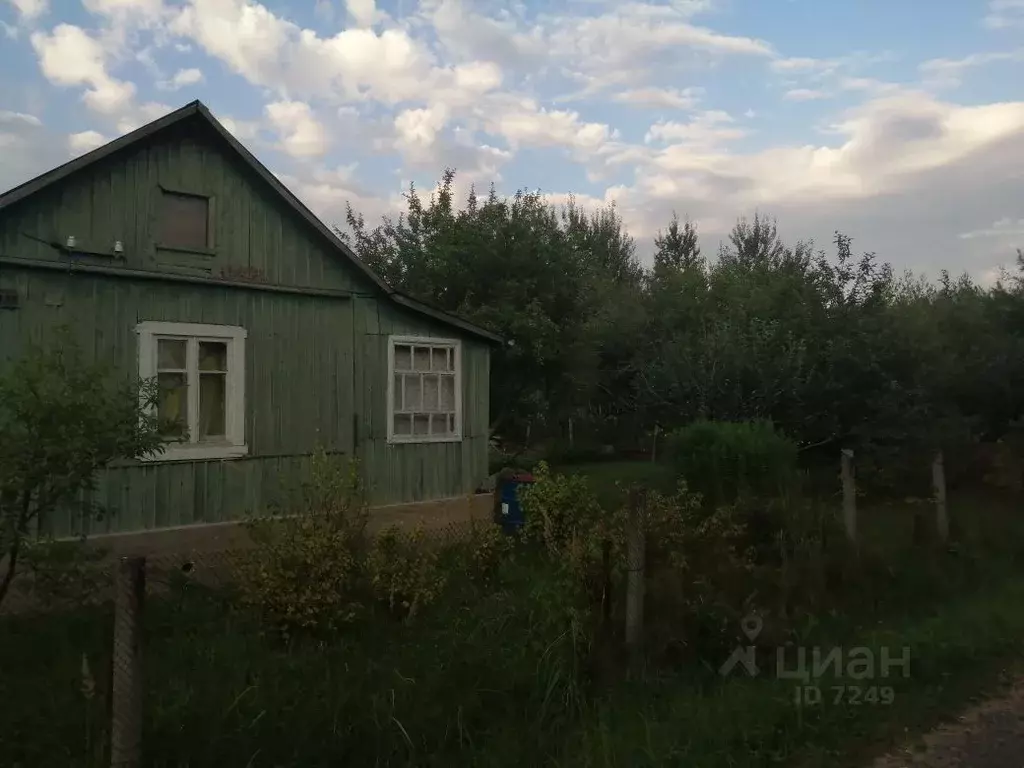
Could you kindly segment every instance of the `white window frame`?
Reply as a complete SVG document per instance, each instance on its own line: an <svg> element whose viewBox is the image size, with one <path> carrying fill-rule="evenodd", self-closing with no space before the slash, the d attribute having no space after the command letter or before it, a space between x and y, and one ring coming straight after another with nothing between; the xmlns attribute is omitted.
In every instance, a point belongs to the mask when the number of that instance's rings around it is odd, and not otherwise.
<svg viewBox="0 0 1024 768"><path fill-rule="evenodd" d="M461 341L457 339L452 339L416 336L390 335L388 339L388 374L386 415L387 413L387 443L394 444L443 443L461 442L463 438L463 389ZM450 348L454 357L455 421L455 429L452 435L396 435L394 431L395 408L394 410L395 348L403 345Z"/></svg>
<svg viewBox="0 0 1024 768"><path fill-rule="evenodd" d="M197 356L189 353L187 361L189 431L190 442L169 441L164 443L164 452L145 458L146 461L178 461L239 458L248 454L244 431L245 397L245 341L248 332L240 326L152 321L142 321L136 327L139 344L139 374L142 379L151 379L157 375L157 340L163 338L221 342L226 343L228 364L225 385L226 392L225 413L225 438L221 440L200 442L192 423L199 415L199 388L191 383L198 380Z"/></svg>

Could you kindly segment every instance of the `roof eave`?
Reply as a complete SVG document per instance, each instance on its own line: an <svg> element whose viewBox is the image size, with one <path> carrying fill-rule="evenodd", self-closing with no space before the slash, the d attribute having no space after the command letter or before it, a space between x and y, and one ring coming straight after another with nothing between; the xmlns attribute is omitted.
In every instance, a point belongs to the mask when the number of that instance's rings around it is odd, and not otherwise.
<svg viewBox="0 0 1024 768"><path fill-rule="evenodd" d="M393 301L412 310L458 328L466 332L486 340L492 344L499 346L505 345L506 341L502 337L474 324L440 310L434 308L418 300L393 290L391 296Z"/></svg>
<svg viewBox="0 0 1024 768"><path fill-rule="evenodd" d="M0 195L0 210L20 201L82 169L105 158L201 111L202 104L196 100L178 109L139 128L25 182Z"/></svg>

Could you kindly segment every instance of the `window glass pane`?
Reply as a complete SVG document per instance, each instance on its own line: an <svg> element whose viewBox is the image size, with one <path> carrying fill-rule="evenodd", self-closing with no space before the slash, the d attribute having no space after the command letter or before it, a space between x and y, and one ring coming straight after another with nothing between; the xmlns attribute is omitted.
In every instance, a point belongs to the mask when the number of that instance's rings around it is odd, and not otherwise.
<svg viewBox="0 0 1024 768"><path fill-rule="evenodd" d="M161 423L161 431L165 436L174 437L184 436L187 432L188 417L187 412L187 390L186 375L182 373L159 373L158 378L158 401L157 406L158 416Z"/></svg>
<svg viewBox="0 0 1024 768"><path fill-rule="evenodd" d="M422 408L422 395L421 380L418 375L405 375L405 397L403 410L418 410Z"/></svg>
<svg viewBox="0 0 1024 768"><path fill-rule="evenodd" d="M411 348L407 345L396 345L394 354L395 356L395 371L407 371L412 370L412 353Z"/></svg>
<svg viewBox="0 0 1024 768"><path fill-rule="evenodd" d="M227 344L223 342L200 341L199 344L199 369L202 371L227 371Z"/></svg>
<svg viewBox="0 0 1024 768"><path fill-rule="evenodd" d="M403 397L402 393L403 377L400 373L394 376L393 389L393 406L394 410L403 410Z"/></svg>
<svg viewBox="0 0 1024 768"><path fill-rule="evenodd" d="M204 250L208 248L208 198L200 196L167 192L161 194L160 219L160 239L158 245L176 248Z"/></svg>
<svg viewBox="0 0 1024 768"><path fill-rule="evenodd" d="M423 409L429 411L434 411L438 410L439 387L439 377L435 375L428 375L423 377Z"/></svg>
<svg viewBox="0 0 1024 768"><path fill-rule="evenodd" d="M407 414L398 414L394 416L394 434L406 436L411 435L411 416Z"/></svg>
<svg viewBox="0 0 1024 768"><path fill-rule="evenodd" d="M426 347L414 347L413 369L417 371L430 371L430 348Z"/></svg>
<svg viewBox="0 0 1024 768"><path fill-rule="evenodd" d="M413 435L429 435L430 420L430 416L426 414L415 414L413 417Z"/></svg>
<svg viewBox="0 0 1024 768"><path fill-rule="evenodd" d="M431 429L431 434L439 436L448 436L451 434L449 414L435 414L432 416Z"/></svg>
<svg viewBox="0 0 1024 768"><path fill-rule="evenodd" d="M432 348L431 370L436 371L448 371L448 348Z"/></svg>
<svg viewBox="0 0 1024 768"><path fill-rule="evenodd" d="M448 425L449 433L454 435L456 432L456 428L455 424L456 420L456 416L453 412L448 415Z"/></svg>
<svg viewBox="0 0 1024 768"><path fill-rule="evenodd" d="M186 340L168 339L157 339L158 351L158 360L157 365L159 369L183 370L186 366Z"/></svg>
<svg viewBox="0 0 1024 768"><path fill-rule="evenodd" d="M441 386L440 409L444 411L455 411L455 377L450 375L441 377Z"/></svg>
<svg viewBox="0 0 1024 768"><path fill-rule="evenodd" d="M222 374L207 374L200 374L199 432L199 440L209 437L223 437L226 433L226 376Z"/></svg>

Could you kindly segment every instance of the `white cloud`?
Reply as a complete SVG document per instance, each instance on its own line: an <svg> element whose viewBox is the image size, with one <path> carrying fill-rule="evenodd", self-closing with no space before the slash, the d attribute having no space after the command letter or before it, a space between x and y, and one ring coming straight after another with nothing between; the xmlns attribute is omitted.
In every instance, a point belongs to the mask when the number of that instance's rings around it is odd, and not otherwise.
<svg viewBox="0 0 1024 768"><path fill-rule="evenodd" d="M984 26L998 30L1024 27L1024 0L990 0L988 4L988 12L983 19Z"/></svg>
<svg viewBox="0 0 1024 768"><path fill-rule="evenodd" d="M138 20L147 20L151 21L159 17L164 9L163 0L82 0L83 6L92 13L114 18L123 18L134 17Z"/></svg>
<svg viewBox="0 0 1024 768"><path fill-rule="evenodd" d="M829 94L825 91L812 89L800 88L788 90L784 95L784 99L791 101L808 101L819 100L829 98Z"/></svg>
<svg viewBox="0 0 1024 768"><path fill-rule="evenodd" d="M159 83L158 86L165 90L178 90L182 88L202 82L203 78L202 72L196 68L190 68L186 69L179 69L170 80Z"/></svg>
<svg viewBox="0 0 1024 768"><path fill-rule="evenodd" d="M49 132L38 117L28 113L0 110L0 157L4 158L0 164L0 191L8 189L67 160L67 146L64 136L56 136Z"/></svg>
<svg viewBox="0 0 1024 768"><path fill-rule="evenodd" d="M544 41L544 31L539 27L528 29L506 14L504 18L493 18L478 12L474 4L459 0L422 0L420 6L422 17L433 29L443 49L457 60L490 60L508 67L536 67L551 54Z"/></svg>
<svg viewBox="0 0 1024 768"><path fill-rule="evenodd" d="M34 127L41 127L42 123L36 116L29 114L19 112L4 110L0 110L0 126L12 126L17 124Z"/></svg>
<svg viewBox="0 0 1024 768"><path fill-rule="evenodd" d="M835 59L820 59L808 57L786 57L773 60L769 65L772 70L779 73L794 74L815 74L834 71L839 65L839 61Z"/></svg>
<svg viewBox="0 0 1024 768"><path fill-rule="evenodd" d="M708 244L725 237L736 217L760 209L778 217L789 240L813 237L825 245L836 228L854 236L857 247L877 251L900 268L983 272L1007 260L1024 241L1020 220L1006 204L1014 198L1024 171L1024 102L969 106L948 103L921 92L903 91L875 97L844 115L833 127L835 140L825 144L776 146L749 152L730 151L727 145L693 145L688 124L662 124L654 132L680 141L631 155L636 179L630 184L610 187L603 197L616 200L631 232L642 243L665 225L673 210L693 216ZM1006 218L982 229L977 222L991 211L1007 211ZM720 121L718 127L736 127Z"/></svg>
<svg viewBox="0 0 1024 768"><path fill-rule="evenodd" d="M1024 242L1024 218L1016 219L1005 217L994 222L989 226L983 229L973 230L959 234L960 239L968 240L981 238L1018 239Z"/></svg>
<svg viewBox="0 0 1024 768"><path fill-rule="evenodd" d="M176 34L190 38L251 83L273 89L284 98L315 97L319 99L356 101L368 98L388 104L396 104L405 101L429 101L434 93L440 90L452 92L462 87L465 69L439 66L428 46L412 37L406 29L396 26L379 32L366 28L346 29L327 39L280 17L253 0L191 0L171 22L170 28ZM478 64L473 71L479 73L484 66L494 70L494 65Z"/></svg>
<svg viewBox="0 0 1024 768"><path fill-rule="evenodd" d="M442 104L425 108L404 110L395 117L394 124L397 136L396 145L405 157L414 163L432 159L439 133L444 127L448 118L447 110Z"/></svg>
<svg viewBox="0 0 1024 768"><path fill-rule="evenodd" d="M326 129L316 118L310 106L304 102L292 101L280 101L266 105L265 110L269 120L281 137L281 149L296 158L307 158L321 156L326 152L330 142Z"/></svg>
<svg viewBox="0 0 1024 768"><path fill-rule="evenodd" d="M1024 61L1024 48L1012 51L989 52L973 54L960 59L934 59L923 62L919 68L927 85L940 88L958 86L968 70L999 62L1012 61Z"/></svg>
<svg viewBox="0 0 1024 768"><path fill-rule="evenodd" d="M503 105L488 104L488 113L482 116L489 132L504 137L513 149L522 146L549 147L566 147L585 153L597 151L618 135L607 124L582 121L578 113L573 111L547 110L531 99L508 99Z"/></svg>
<svg viewBox="0 0 1024 768"><path fill-rule="evenodd" d="M259 129L259 123L252 121L237 120L227 116L215 115L216 119L222 124L224 128L236 138L241 141L248 141L253 139L258 135Z"/></svg>
<svg viewBox="0 0 1024 768"><path fill-rule="evenodd" d="M147 102L140 105L129 104L116 121L117 131L122 134L130 132L173 111L174 107L158 102Z"/></svg>
<svg viewBox="0 0 1024 768"><path fill-rule="evenodd" d="M108 138L93 129L68 135L68 146L72 155L80 155L97 148L108 142Z"/></svg>
<svg viewBox="0 0 1024 768"><path fill-rule="evenodd" d="M67 24L59 24L51 33L37 32L32 34L31 42L39 58L40 66L45 77L56 85L69 86L84 85L88 87L83 99L89 108L102 114L113 115L127 108L135 94L135 86L131 83L119 80L109 75L106 69L104 49L99 42L79 27Z"/></svg>
<svg viewBox="0 0 1024 768"><path fill-rule="evenodd" d="M346 0L345 4L349 17L359 26L364 27L368 27L385 18L383 14L379 13L376 7L375 0Z"/></svg>
<svg viewBox="0 0 1024 768"><path fill-rule="evenodd" d="M617 93L612 97L614 101L640 107L680 109L691 109L697 104L703 92L703 88L693 87L682 89L651 87L644 87L627 90Z"/></svg>
<svg viewBox="0 0 1024 768"><path fill-rule="evenodd" d="M747 133L743 128L734 127L735 119L725 111L711 110L699 114L688 122L661 121L651 126L645 137L645 143L660 142L676 142L692 147L711 147L723 142L742 138Z"/></svg>
<svg viewBox="0 0 1024 768"><path fill-rule="evenodd" d="M30 22L34 21L43 15L48 11L49 5L48 0L8 0L18 13L21 20L25 22Z"/></svg>
<svg viewBox="0 0 1024 768"><path fill-rule="evenodd" d="M635 83L646 79L649 69L656 65L663 72L689 67L696 68L706 65L708 57L733 56L766 57L774 55L773 49L767 42L750 37L722 34L707 28L694 25L681 13L669 7L639 3L627 3L604 15L593 17L564 17L557 20L555 29L545 42L552 55L563 60L568 69L587 85L586 92L593 93L617 83Z"/></svg>

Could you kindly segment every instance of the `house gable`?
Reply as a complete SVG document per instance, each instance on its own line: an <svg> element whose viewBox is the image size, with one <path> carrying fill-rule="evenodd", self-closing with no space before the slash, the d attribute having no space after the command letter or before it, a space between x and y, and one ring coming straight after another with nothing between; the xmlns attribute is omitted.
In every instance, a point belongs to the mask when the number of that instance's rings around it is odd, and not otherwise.
<svg viewBox="0 0 1024 768"><path fill-rule="evenodd" d="M0 208L0 256L199 277L300 288L361 292L377 290L374 279L339 257L330 241L314 228L246 163L199 113L190 119L185 119L95 161L21 199ZM166 223L179 199L199 202L208 217L203 247L167 242Z"/></svg>

